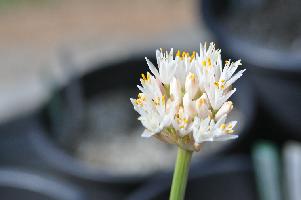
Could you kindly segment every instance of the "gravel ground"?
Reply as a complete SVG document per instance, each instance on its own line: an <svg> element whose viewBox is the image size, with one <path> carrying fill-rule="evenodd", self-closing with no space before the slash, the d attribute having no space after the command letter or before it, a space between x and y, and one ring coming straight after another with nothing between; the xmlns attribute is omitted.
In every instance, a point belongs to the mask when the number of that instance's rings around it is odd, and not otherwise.
<svg viewBox="0 0 301 200"><path fill-rule="evenodd" d="M94 98L89 101L85 110L85 118L86 122L83 130L76 139L75 145L70 152L72 154L92 169L105 171L110 174L118 174L122 175L129 174L138 175L144 174L149 174L163 170L172 169L176 156L176 146L165 144L154 138L147 139L139 137L143 133L143 128L137 119L137 115L129 102L129 98L133 96L138 90L118 89ZM229 144L229 142L217 142L213 143L209 142L204 146L201 153L195 153L193 163L199 157L206 156ZM242 114L235 108L229 117L236 120L239 119L239 125L236 129L239 133L245 122Z"/></svg>

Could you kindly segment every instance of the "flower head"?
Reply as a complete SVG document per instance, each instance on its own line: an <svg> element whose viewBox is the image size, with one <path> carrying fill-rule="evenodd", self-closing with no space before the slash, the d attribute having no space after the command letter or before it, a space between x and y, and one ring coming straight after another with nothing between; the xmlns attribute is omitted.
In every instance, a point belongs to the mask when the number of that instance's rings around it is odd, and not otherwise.
<svg viewBox="0 0 301 200"><path fill-rule="evenodd" d="M215 48L214 43L210 43L209 48L200 44L200 53L194 52L190 53L177 51L174 57L173 49L169 52L160 50L156 50L157 68L146 58L151 73L141 74L141 86L138 86L140 92L136 99L131 99L134 108L140 115L139 119L145 128L142 137L155 137L168 143L175 144L187 150L194 151L198 151L201 143L208 141L219 141L237 138L233 129L237 122L233 121L227 122L227 117L233 108L233 104L229 99L236 90L232 85L236 80L240 78L245 70L236 71L241 64L240 60L233 62L229 60L225 62L224 67L221 57L221 50Z"/></svg>

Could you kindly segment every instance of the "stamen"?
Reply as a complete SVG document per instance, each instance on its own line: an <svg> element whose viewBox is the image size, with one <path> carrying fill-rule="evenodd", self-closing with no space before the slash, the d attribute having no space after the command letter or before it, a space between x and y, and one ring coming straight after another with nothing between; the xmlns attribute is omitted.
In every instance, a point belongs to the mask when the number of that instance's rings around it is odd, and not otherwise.
<svg viewBox="0 0 301 200"><path fill-rule="evenodd" d="M234 130L230 129L232 130L227 130L226 133L230 134L234 132Z"/></svg>
<svg viewBox="0 0 301 200"><path fill-rule="evenodd" d="M219 82L214 82L214 85L219 88Z"/></svg>
<svg viewBox="0 0 301 200"><path fill-rule="evenodd" d="M186 52L184 50L182 53L182 56L180 57L184 58L186 56Z"/></svg>
<svg viewBox="0 0 301 200"><path fill-rule="evenodd" d="M226 123L225 125L224 123L220 125L220 129L224 130L226 127Z"/></svg>
<svg viewBox="0 0 301 200"><path fill-rule="evenodd" d="M211 59L209 58L207 58L207 63L209 67L212 66Z"/></svg>
<svg viewBox="0 0 301 200"><path fill-rule="evenodd" d="M218 88L224 90L225 88L225 84L222 84L226 81L222 80L221 81L217 82L219 81L214 82L214 85Z"/></svg>
<svg viewBox="0 0 301 200"><path fill-rule="evenodd" d="M145 77L145 74L142 73L141 75L143 82L147 82L150 81L151 77L151 75L148 71Z"/></svg>
<svg viewBox="0 0 301 200"><path fill-rule="evenodd" d="M191 56L190 57L190 62L191 62L195 59L196 53L197 52L193 51Z"/></svg>
<svg viewBox="0 0 301 200"><path fill-rule="evenodd" d="M195 81L195 74L193 73L189 73L189 79L193 81L194 79Z"/></svg>
<svg viewBox="0 0 301 200"><path fill-rule="evenodd" d="M135 100L135 104L138 105L143 106L143 104L146 99L145 95L143 93L139 93L138 96L139 97Z"/></svg>
<svg viewBox="0 0 301 200"><path fill-rule="evenodd" d="M148 82L151 78L151 76L149 72L147 72L147 80Z"/></svg>
<svg viewBox="0 0 301 200"><path fill-rule="evenodd" d="M196 51L193 51L192 56L191 54L191 59L195 59L196 53Z"/></svg>
<svg viewBox="0 0 301 200"><path fill-rule="evenodd" d="M164 94L162 97L162 104L165 104L166 99Z"/></svg>
<svg viewBox="0 0 301 200"><path fill-rule="evenodd" d="M207 101L203 98L199 98L201 99L198 101L200 105L204 105L206 102Z"/></svg>

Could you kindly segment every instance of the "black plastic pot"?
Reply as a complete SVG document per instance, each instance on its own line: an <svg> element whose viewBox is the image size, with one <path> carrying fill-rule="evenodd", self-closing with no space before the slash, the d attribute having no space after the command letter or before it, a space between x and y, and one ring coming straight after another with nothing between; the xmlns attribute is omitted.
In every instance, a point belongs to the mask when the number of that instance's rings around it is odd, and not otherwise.
<svg viewBox="0 0 301 200"><path fill-rule="evenodd" d="M143 175L139 174L135 175L119 175L109 174L100 170L95 171L88 168L79 160L66 152L66 146L62 146L53 131L57 123L52 123L55 119L47 117L47 109L49 112L49 107L46 107L46 118L48 122L46 128L46 132L42 132L32 137L33 145L39 153L40 157L44 159L50 169L81 181L88 182L99 186L99 191L104 190L115 195L121 194L126 194L150 178L151 174ZM85 104L95 97L100 95L104 95L109 91L113 91L123 89L133 89L137 91L136 86L139 82L140 74L147 70L147 66L142 56L135 56L135 57L105 66L100 66L95 70L85 75L78 80L79 84L72 82L60 92L62 97L67 90L75 85L79 86L80 90L78 97L84 100L76 102L84 102L84 105L79 105L79 107L85 107ZM228 144L213 153L225 152L229 152L234 148L246 148L245 142L248 141L248 131L251 127L255 109L255 102L252 89L246 78L237 85L239 92L234 97L236 104L242 115L244 122L241 127L241 139ZM128 113L129 117L135 127L140 123L136 120L137 115ZM66 106L62 105L62 107L66 107L69 103L65 101ZM73 113L67 112L67 117ZM48 105L52 106L52 101Z"/></svg>
<svg viewBox="0 0 301 200"><path fill-rule="evenodd" d="M195 168L191 168L185 199L194 200L200 199L205 200L213 200L217 199L222 200L229 200L236 199L253 200L258 199L252 165L250 160L247 156L237 156L222 157L216 158L209 160L205 163L201 163ZM158 177L136 191L128 197L128 200L162 200L168 199L171 181L171 174L159 177Z"/></svg>
<svg viewBox="0 0 301 200"><path fill-rule="evenodd" d="M99 66L92 71L78 78L74 78L64 87L55 92L53 96L42 110L40 114L41 120L36 119L36 115L34 112L33 117L24 117L24 119L7 124L1 132L5 133L4 140L0 140L0 147L4 149L0 151L0 162L12 165L25 166L36 170L45 171L56 176L63 177L84 187L89 191L90 199L121 199L153 176L153 174L121 175L110 174L101 170L93 170L82 163L82 161L71 155L68 151L70 146L72 146L71 138L78 138L78 129L85 125L82 111L90 100L97 96L106 94L106 92L124 89L133 89L137 92L136 86L139 82L140 74L147 70L147 66L143 57L149 53L144 53L121 61ZM237 86L239 92L234 97L235 105L241 113L244 120L240 128L240 139L223 146L215 151L207 154L231 152L233 149L240 150L248 148L249 142L249 136L248 131L252 125L255 108L255 102L252 89L247 79L242 79ZM136 119L137 115L133 112L135 114L128 113L132 126L136 126L140 123ZM8 155L4 154L8 151L12 152Z"/></svg>
<svg viewBox="0 0 301 200"><path fill-rule="evenodd" d="M247 38L243 39L235 36L235 33L231 32L223 22L222 18L224 18L234 8L228 5L232 1L204 0L201 5L201 13L205 22L217 41L219 45L230 58L242 59L243 64L247 67L248 70L245 75L250 76L255 85L258 95L263 107L279 122L272 124L273 129L269 131L271 135L278 128L277 123L284 127L286 131L284 133L286 138L301 140L301 128L299 125L301 121L300 107L301 105L301 58L299 52L282 51L265 47L265 46L256 44ZM237 4L244 2L236 1Z"/></svg>
<svg viewBox="0 0 301 200"><path fill-rule="evenodd" d="M0 168L0 195L1 199L6 200L68 200L84 200L88 198L85 195L80 189L69 183L63 182L60 180L50 177L41 176L41 174L36 174L31 172L27 170L23 170L7 168Z"/></svg>

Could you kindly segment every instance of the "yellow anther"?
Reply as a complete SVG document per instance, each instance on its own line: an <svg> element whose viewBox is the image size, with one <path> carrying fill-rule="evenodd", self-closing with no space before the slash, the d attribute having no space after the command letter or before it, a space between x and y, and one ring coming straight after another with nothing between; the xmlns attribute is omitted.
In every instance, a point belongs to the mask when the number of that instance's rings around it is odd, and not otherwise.
<svg viewBox="0 0 301 200"><path fill-rule="evenodd" d="M183 125L181 125L180 128L182 129L186 126Z"/></svg>
<svg viewBox="0 0 301 200"><path fill-rule="evenodd" d="M195 81L195 74L193 73L189 73L189 79L193 81L194 79Z"/></svg>
<svg viewBox="0 0 301 200"><path fill-rule="evenodd" d="M219 82L214 82L214 85L219 88Z"/></svg>
<svg viewBox="0 0 301 200"><path fill-rule="evenodd" d="M181 53L179 49L176 54L177 57L181 57Z"/></svg>
<svg viewBox="0 0 301 200"><path fill-rule="evenodd" d="M207 58L207 65L210 67L212 65L211 60L210 58Z"/></svg>
<svg viewBox="0 0 301 200"><path fill-rule="evenodd" d="M151 77L151 75L148 71L145 77L145 74L142 73L141 75L142 79L144 82L149 81L150 81Z"/></svg>
<svg viewBox="0 0 301 200"><path fill-rule="evenodd" d="M145 95L143 93L139 93L138 96L139 97L135 100L135 104L142 106L143 106L143 104L146 99Z"/></svg>
<svg viewBox="0 0 301 200"><path fill-rule="evenodd" d="M165 104L166 99L164 94L162 97L162 104Z"/></svg>
<svg viewBox="0 0 301 200"><path fill-rule="evenodd" d="M215 86L220 89L224 90L225 89L225 85L223 83L226 81L222 80L220 81L216 82L218 81L214 82L214 84Z"/></svg>
<svg viewBox="0 0 301 200"><path fill-rule="evenodd" d="M192 55L191 56L192 59L194 59L196 55L196 51L193 51Z"/></svg>
<svg viewBox="0 0 301 200"><path fill-rule="evenodd" d="M199 101L200 106L201 105L204 105L206 102L207 101L203 98L202 97Z"/></svg>
<svg viewBox="0 0 301 200"><path fill-rule="evenodd" d="M221 124L220 129L224 130L226 128L226 124L222 123L224 124Z"/></svg>
<svg viewBox="0 0 301 200"><path fill-rule="evenodd" d="M206 65L206 60L203 60L202 62L202 66L205 67Z"/></svg>
<svg viewBox="0 0 301 200"><path fill-rule="evenodd" d="M143 99L141 98L145 98L144 94L142 93L138 93L138 98Z"/></svg>
<svg viewBox="0 0 301 200"><path fill-rule="evenodd" d="M193 51L191 56L190 57L190 62L191 62L195 59L196 53L197 52Z"/></svg>
<svg viewBox="0 0 301 200"><path fill-rule="evenodd" d="M189 122L187 118L184 118L183 121L186 125L188 122Z"/></svg>
<svg viewBox="0 0 301 200"><path fill-rule="evenodd" d="M135 104L142 106L143 106L143 100L139 99L136 99L135 102Z"/></svg>
<svg viewBox="0 0 301 200"><path fill-rule="evenodd" d="M234 132L234 130L230 129L231 130L227 130L226 133L230 134Z"/></svg>
<svg viewBox="0 0 301 200"><path fill-rule="evenodd" d="M182 53L182 58L189 57L189 53L184 51Z"/></svg>

